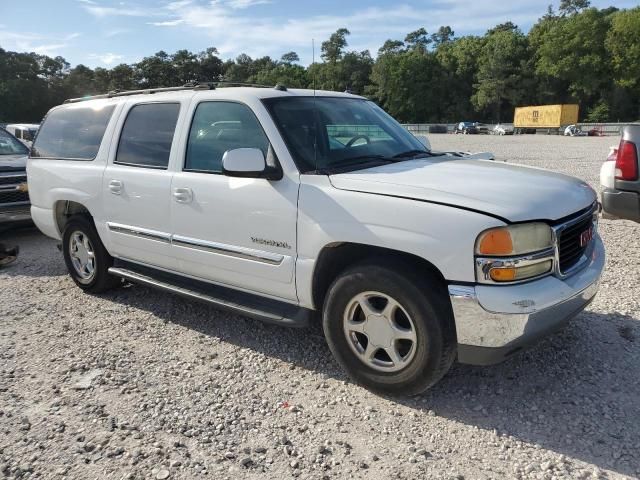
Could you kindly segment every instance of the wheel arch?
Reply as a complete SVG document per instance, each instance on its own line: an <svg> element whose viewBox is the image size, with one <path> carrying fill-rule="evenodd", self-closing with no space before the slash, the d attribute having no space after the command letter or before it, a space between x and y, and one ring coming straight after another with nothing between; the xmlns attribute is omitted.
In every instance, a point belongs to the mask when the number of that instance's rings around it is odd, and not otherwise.
<svg viewBox="0 0 640 480"><path fill-rule="evenodd" d="M389 248L349 242L338 242L327 245L321 250L315 263L312 279L312 300L316 309L321 310L330 285L341 273L351 266L368 259L379 258L396 261L405 266L409 266L418 271L435 277L442 285L446 285L446 280L443 274L435 265L424 258L417 255Z"/></svg>
<svg viewBox="0 0 640 480"><path fill-rule="evenodd" d="M70 200L57 200L55 203L53 208L56 228L61 237L64 231L66 224L72 216L78 215L82 215L92 219L93 221L93 216L87 207L81 203Z"/></svg>

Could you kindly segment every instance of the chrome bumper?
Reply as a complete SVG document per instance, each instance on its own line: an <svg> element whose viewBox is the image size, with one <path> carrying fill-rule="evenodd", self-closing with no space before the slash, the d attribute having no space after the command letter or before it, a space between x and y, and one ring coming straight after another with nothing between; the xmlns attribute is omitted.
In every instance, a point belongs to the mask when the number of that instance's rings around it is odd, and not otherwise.
<svg viewBox="0 0 640 480"><path fill-rule="evenodd" d="M561 327L586 307L596 295L605 262L604 245L597 235L589 260L585 267L570 277L562 279L552 276L522 284L505 286L483 285L470 286L449 284L449 293L455 319L458 344L458 360L463 363L480 364L490 364L497 363Z"/></svg>

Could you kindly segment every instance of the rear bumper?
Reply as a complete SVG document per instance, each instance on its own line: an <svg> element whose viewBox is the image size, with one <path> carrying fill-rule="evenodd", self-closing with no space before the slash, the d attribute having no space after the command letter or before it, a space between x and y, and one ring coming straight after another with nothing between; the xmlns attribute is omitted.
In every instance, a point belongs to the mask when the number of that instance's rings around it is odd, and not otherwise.
<svg viewBox="0 0 640 480"><path fill-rule="evenodd" d="M509 286L495 286L483 285L467 286L453 284L448 287L455 320L458 342L458 362L485 366L498 363L562 327L572 318L582 311L593 299L597 292L605 261L604 247L600 238L596 237L596 243L587 266L572 276L564 279L551 276L527 283Z"/></svg>
<svg viewBox="0 0 640 480"><path fill-rule="evenodd" d="M602 193L602 205L605 213L616 218L632 220L640 223L640 193L623 191L612 189L605 189Z"/></svg>

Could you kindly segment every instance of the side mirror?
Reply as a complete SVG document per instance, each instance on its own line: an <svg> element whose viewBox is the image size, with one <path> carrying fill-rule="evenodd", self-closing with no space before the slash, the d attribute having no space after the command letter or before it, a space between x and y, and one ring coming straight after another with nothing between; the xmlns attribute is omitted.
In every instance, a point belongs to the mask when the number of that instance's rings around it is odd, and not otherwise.
<svg viewBox="0 0 640 480"><path fill-rule="evenodd" d="M259 149L253 148L239 148L226 151L222 159L222 173L227 176L231 177L252 178L262 178L270 180L278 180L282 178L282 172L279 168L267 165L265 159L263 152Z"/></svg>
<svg viewBox="0 0 640 480"><path fill-rule="evenodd" d="M416 139L418 139L423 146L428 150L431 150L431 146L429 141L426 135L415 135Z"/></svg>

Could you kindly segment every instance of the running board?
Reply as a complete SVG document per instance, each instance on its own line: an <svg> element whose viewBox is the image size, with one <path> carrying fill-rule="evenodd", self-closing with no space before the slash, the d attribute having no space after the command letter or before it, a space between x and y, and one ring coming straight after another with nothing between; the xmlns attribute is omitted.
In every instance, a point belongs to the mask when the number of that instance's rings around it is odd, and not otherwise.
<svg viewBox="0 0 640 480"><path fill-rule="evenodd" d="M108 273L131 282L140 284L195 300L212 304L218 308L236 313L269 323L289 327L302 328L308 326L313 311L292 304L254 295L169 273L127 262L119 261L117 266L109 268Z"/></svg>

